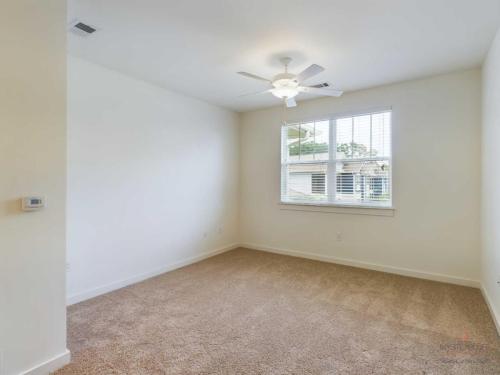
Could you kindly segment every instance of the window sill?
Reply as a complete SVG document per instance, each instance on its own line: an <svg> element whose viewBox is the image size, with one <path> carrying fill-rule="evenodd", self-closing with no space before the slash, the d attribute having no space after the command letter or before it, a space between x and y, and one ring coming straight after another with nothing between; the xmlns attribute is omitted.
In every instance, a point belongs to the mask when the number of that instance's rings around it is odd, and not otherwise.
<svg viewBox="0 0 500 375"><path fill-rule="evenodd" d="M280 202L278 207L282 210L302 211L327 213L344 214L361 215L384 216L393 217L395 212L395 208L391 206L381 206L359 205L352 204L310 203L288 202Z"/></svg>

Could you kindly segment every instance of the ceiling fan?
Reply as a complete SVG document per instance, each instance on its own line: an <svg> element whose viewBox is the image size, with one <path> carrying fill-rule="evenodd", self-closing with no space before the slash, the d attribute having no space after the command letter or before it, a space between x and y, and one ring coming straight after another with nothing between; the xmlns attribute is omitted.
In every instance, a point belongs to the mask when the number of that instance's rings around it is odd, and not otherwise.
<svg viewBox="0 0 500 375"><path fill-rule="evenodd" d="M289 57L284 57L279 60L285 66L285 72L277 75L271 79L267 79L247 72L238 72L240 75L269 83L273 86L266 90L260 92L242 95L243 96L254 95L266 93L270 93L279 98L284 99L287 107L295 107L297 104L294 98L301 93L308 93L328 96L339 97L343 94L343 91L324 88L330 86L327 84L323 84L312 86L302 86L303 82L324 71L324 68L318 65L313 64L297 75L292 74L288 72L288 67L292 59Z"/></svg>

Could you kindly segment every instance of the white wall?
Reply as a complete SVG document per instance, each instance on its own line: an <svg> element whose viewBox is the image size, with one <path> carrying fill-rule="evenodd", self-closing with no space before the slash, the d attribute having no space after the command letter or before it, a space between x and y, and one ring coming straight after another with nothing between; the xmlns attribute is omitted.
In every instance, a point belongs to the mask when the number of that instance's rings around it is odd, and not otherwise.
<svg viewBox="0 0 500 375"><path fill-rule="evenodd" d="M2 2L0 17L1 56L0 61L0 263L0 373L4 375L19 374L59 355L59 365L68 359L66 351L65 265L65 206L66 178L65 69L66 61L65 40L66 10L64 1L14 0ZM32 194L46 195L48 206L44 211L27 213L20 211L20 197Z"/></svg>
<svg viewBox="0 0 500 375"><path fill-rule="evenodd" d="M191 98L179 95L134 79L74 57L69 57L68 64L68 260L70 267L68 274L68 290L69 302L78 301L168 269L173 265L214 250L233 245L238 242L238 170L239 156L238 115Z"/></svg>
<svg viewBox="0 0 500 375"><path fill-rule="evenodd" d="M482 236L483 243L482 262L482 277L483 289L486 293L497 322L499 333L500 331L500 284L496 284L500 281L500 166L499 162L500 158L500 30L493 44L483 68L483 106L482 159Z"/></svg>
<svg viewBox="0 0 500 375"><path fill-rule="evenodd" d="M283 210L278 206L280 190L280 128L283 112L281 106L242 114L241 145L241 241L251 247L296 251L301 254L327 259L338 258L360 264L367 263L404 269L406 274L424 273L426 277L478 286L480 255L480 170L481 78L479 69L344 94L340 99L324 98L302 102L286 114L288 120L298 120L317 116L391 106L393 110L394 203L395 215L391 217ZM337 241L337 232L342 233L342 241Z"/></svg>

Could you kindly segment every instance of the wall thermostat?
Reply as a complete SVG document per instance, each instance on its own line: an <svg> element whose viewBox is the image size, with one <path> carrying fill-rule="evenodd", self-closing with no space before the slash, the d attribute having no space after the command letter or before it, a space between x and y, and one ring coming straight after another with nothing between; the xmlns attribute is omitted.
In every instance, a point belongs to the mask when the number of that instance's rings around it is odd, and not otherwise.
<svg viewBox="0 0 500 375"><path fill-rule="evenodd" d="M22 198L22 210L25 211L34 211L39 210L45 207L46 205L46 201L45 197L39 196L29 196L31 197L26 197Z"/></svg>

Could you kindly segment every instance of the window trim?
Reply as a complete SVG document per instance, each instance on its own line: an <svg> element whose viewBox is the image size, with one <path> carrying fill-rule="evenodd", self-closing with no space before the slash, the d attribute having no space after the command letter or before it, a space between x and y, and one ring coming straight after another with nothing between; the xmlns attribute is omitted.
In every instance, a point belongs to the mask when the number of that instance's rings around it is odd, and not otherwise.
<svg viewBox="0 0 500 375"><path fill-rule="evenodd" d="M280 148L281 152L280 159L280 185L279 206L283 209L310 211L329 212L337 212L337 210L352 209L362 211L366 209L371 210L382 210L379 212L391 212L395 211L394 202L393 175L393 144L394 114L392 106L381 106L363 110L340 112L322 116L302 118L284 121L280 128ZM387 205L383 205L369 202L349 202L343 203L339 201L335 201L336 188L328 190L328 202L286 201L282 200L282 196L283 170L283 166L294 164L328 164L329 167L334 166L337 162L345 160L352 161L375 161L388 160L390 167L390 200ZM391 122L390 157L378 157L347 159L335 159L331 150L336 147L331 145L336 145L336 133L337 129L336 122L338 119L391 112ZM324 160L309 160L294 162L288 161L285 157L288 152L284 138L284 134L283 130L285 126L298 125L311 122L320 122L322 121L329 121L329 158ZM326 177L327 181L327 186L336 186L336 168L333 168L334 173L328 173ZM392 216L384 213L382 216Z"/></svg>
<svg viewBox="0 0 500 375"><path fill-rule="evenodd" d="M279 202L278 206L280 210L293 211L326 213L345 214L365 215L376 216L386 216L391 217L395 216L396 207L381 206L355 205L351 204L313 203L301 203Z"/></svg>

